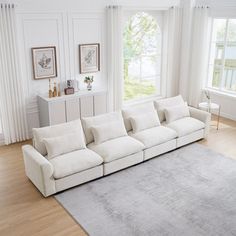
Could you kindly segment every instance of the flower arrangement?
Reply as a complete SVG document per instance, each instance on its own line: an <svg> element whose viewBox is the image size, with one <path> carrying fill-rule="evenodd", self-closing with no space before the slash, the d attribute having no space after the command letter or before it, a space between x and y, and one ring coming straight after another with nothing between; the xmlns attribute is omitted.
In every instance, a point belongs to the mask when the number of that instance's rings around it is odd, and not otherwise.
<svg viewBox="0 0 236 236"><path fill-rule="evenodd" d="M211 102L210 91L209 90L205 90L204 92L207 99L208 104L212 103Z"/></svg>
<svg viewBox="0 0 236 236"><path fill-rule="evenodd" d="M85 83L90 84L93 82L93 76L86 76L84 80Z"/></svg>
<svg viewBox="0 0 236 236"><path fill-rule="evenodd" d="M210 100L210 94L209 90L205 90L204 92L207 99Z"/></svg>
<svg viewBox="0 0 236 236"><path fill-rule="evenodd" d="M93 76L86 76L84 80L84 84L85 82L87 84L87 88L89 91L92 90L92 85L90 84L92 84L94 80L93 81Z"/></svg>

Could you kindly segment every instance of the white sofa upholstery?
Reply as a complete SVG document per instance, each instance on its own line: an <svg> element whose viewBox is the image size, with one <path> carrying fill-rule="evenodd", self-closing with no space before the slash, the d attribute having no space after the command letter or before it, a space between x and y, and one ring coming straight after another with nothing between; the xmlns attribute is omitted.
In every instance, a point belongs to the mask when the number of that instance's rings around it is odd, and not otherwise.
<svg viewBox="0 0 236 236"><path fill-rule="evenodd" d="M95 167L102 164L103 163L103 159L96 153L88 149L82 149L84 150L79 150L64 154L56 157L48 161L52 164L54 170L53 175L54 179L59 179L73 174L76 173Z"/></svg>
<svg viewBox="0 0 236 236"><path fill-rule="evenodd" d="M144 150L144 160L146 160L154 157L161 154L172 150L176 148L176 144L177 132L172 129L159 125L160 123L161 122L157 122L157 126L143 130L140 131L136 133L134 133L130 120L131 117L139 115L142 116L151 112L155 112L156 113L153 102L147 102L149 103L133 106L135 107L128 108L123 110L122 112L126 126L127 131L128 131L130 136L138 140L143 143L145 147ZM148 118L147 116L144 120L145 123L145 119L149 119Z"/></svg>
<svg viewBox="0 0 236 236"><path fill-rule="evenodd" d="M145 147L145 149L161 144L176 138L177 136L177 134L175 130L162 126L159 126L155 127L140 131L140 132L134 134L131 132L130 131L130 136L133 137L143 143Z"/></svg>
<svg viewBox="0 0 236 236"><path fill-rule="evenodd" d="M54 126L35 129L33 129L33 138L34 147L30 145L26 145L22 147L26 174L33 183L45 197L66 189L112 173L117 171L139 163L197 140L207 137L209 130L211 116L209 113L190 107L186 117L179 118L179 113L176 120L170 119L168 124L165 119L166 106L174 106L177 104L185 104L181 96L151 102L126 109L121 112L114 112L94 117L84 118L82 121L78 120ZM71 149L77 146L78 150L72 150L68 152L70 145L66 148L59 148L51 157L47 156L47 148L50 150L45 144L48 139L52 140L54 152L55 150L57 140L64 140L63 136L70 137L78 137L79 145L71 145ZM123 128L123 132L114 132L114 121L122 122L117 127ZM150 122L146 124L141 121L148 122L148 116L146 119L144 114L149 114ZM113 121L113 129L109 130L108 125ZM157 115L151 116L153 111L161 117L160 121ZM69 134L76 132L76 136L69 136ZM94 136L94 130L99 133ZM104 129L108 134L102 133ZM135 130L131 127L135 125Z"/></svg>
<svg viewBox="0 0 236 236"><path fill-rule="evenodd" d="M104 163L112 162L112 161L128 156L141 151L144 149L144 145L135 139L132 138L132 137L126 136L125 137L121 137L107 141L103 143L96 145L92 143L88 145L88 148L99 154L103 159Z"/></svg>
<svg viewBox="0 0 236 236"><path fill-rule="evenodd" d="M204 138L204 133L205 125L203 122L191 117L186 117L172 122L169 124L164 124L168 127L176 131L178 137L177 140L177 147L180 147L187 144L198 140Z"/></svg>
<svg viewBox="0 0 236 236"><path fill-rule="evenodd" d="M209 131L211 116L211 114L207 112L188 106L190 115L189 117L184 117L180 119L174 121L168 124L166 122L164 111L166 107L168 107L186 104L180 95L177 95L179 96L154 101L155 107L157 111L161 116L161 124L176 131L177 133L177 138L176 143L177 147L180 147L189 143L199 140L203 138L207 138Z"/></svg>
<svg viewBox="0 0 236 236"><path fill-rule="evenodd" d="M162 126L158 126L156 127L144 130L134 134L130 132L131 137L133 137L143 143L145 147L144 152L144 160L146 160L152 158L161 154L167 152L176 148L176 141L177 133L173 130L169 128Z"/></svg>
<svg viewBox="0 0 236 236"><path fill-rule="evenodd" d="M25 145L22 147L24 160L25 170L27 176L44 196L48 196L53 194L57 192L56 191L55 181L53 177L53 172L54 170L52 164L33 147L30 145Z"/></svg>
<svg viewBox="0 0 236 236"><path fill-rule="evenodd" d="M127 135L127 133L124 134L125 136L113 138L102 143L96 144L94 138L93 134L91 131L93 126L101 125L105 123L106 125L115 120L123 120L122 116L120 112L114 112L112 113L104 114L99 116L86 118L82 119L84 131L86 135L87 144L88 148L99 154L103 158L104 164L104 175L106 175L119 170L135 164L139 163L143 161L143 155L142 150L144 149L144 145L137 140Z"/></svg>
<svg viewBox="0 0 236 236"><path fill-rule="evenodd" d="M172 122L170 124L166 124L166 127L170 128L173 130L175 130L179 138L180 137L181 137L189 134L199 130L205 128L205 124L202 122L194 118L190 117L186 117Z"/></svg>
<svg viewBox="0 0 236 236"><path fill-rule="evenodd" d="M34 147L27 145L22 147L26 174L29 178L44 196L48 196L62 190L76 185L102 176L103 174L103 170L102 166L103 160L99 155L90 150L85 147L81 146L82 149L67 153L64 153L58 156L48 160L46 147L44 144L44 138L51 138L60 136L64 134L68 134L78 132L81 139L77 141L85 144L83 131L80 120L70 122L53 126L33 129L33 139ZM78 172L80 177L80 181L76 180ZM67 183L66 179L70 179L69 183Z"/></svg>

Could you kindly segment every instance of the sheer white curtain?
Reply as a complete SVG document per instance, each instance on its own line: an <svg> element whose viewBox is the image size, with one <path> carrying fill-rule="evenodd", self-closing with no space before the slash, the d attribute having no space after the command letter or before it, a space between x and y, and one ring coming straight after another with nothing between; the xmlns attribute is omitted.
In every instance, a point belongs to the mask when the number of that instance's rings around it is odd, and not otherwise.
<svg viewBox="0 0 236 236"><path fill-rule="evenodd" d="M115 111L121 109L122 105L123 89L123 46L122 48L123 42L123 34L122 29L123 15L122 6L109 6L106 8L107 18L107 67L108 85L109 107L109 111Z"/></svg>
<svg viewBox="0 0 236 236"><path fill-rule="evenodd" d="M19 63L20 63L18 50L17 43L16 22L15 17L15 12L14 5L6 4L1 4L0 13L0 81L0 109L2 125L3 132L5 144L9 144L15 142L22 141L28 139L28 131L26 119L26 110L24 94L23 87L23 80L21 74Z"/></svg>
<svg viewBox="0 0 236 236"><path fill-rule="evenodd" d="M200 101L205 78L206 78L207 69L207 65L209 41L209 7L195 7L193 13L192 30L190 60L189 83L189 92L188 99L189 105L196 107Z"/></svg>
<svg viewBox="0 0 236 236"><path fill-rule="evenodd" d="M165 47L164 52L166 51L166 73L165 71L166 77L166 96L168 97L177 95L179 92L179 86L180 64L180 58L181 38L182 16L182 8L176 7L171 7L167 12L165 16L166 20L165 19L167 32L166 39L168 39L164 43Z"/></svg>

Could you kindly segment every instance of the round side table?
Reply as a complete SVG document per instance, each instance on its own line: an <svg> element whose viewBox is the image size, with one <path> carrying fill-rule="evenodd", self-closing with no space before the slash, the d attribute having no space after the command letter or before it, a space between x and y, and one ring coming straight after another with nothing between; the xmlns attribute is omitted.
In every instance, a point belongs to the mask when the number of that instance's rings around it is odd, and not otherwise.
<svg viewBox="0 0 236 236"><path fill-rule="evenodd" d="M217 120L217 131L219 128L219 124L220 114L221 106L218 104L214 103L202 102L203 103L199 103L199 109L204 110L205 110L211 113L212 109L214 112L214 110L218 111Z"/></svg>

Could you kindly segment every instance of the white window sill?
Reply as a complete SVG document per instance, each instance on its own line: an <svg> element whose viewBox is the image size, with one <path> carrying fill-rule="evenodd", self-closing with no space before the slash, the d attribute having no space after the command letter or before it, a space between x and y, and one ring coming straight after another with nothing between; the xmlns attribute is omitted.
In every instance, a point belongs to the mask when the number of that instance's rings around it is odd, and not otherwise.
<svg viewBox="0 0 236 236"><path fill-rule="evenodd" d="M163 97L160 95L152 95L154 96L150 96L146 98L142 98L129 101L124 102L126 101L124 101L123 106L123 108L126 108L131 106L140 104L153 101L158 99L162 99Z"/></svg>
<svg viewBox="0 0 236 236"><path fill-rule="evenodd" d="M218 95L223 97L227 97L232 99L236 99L236 94L228 92L221 91L216 89L210 88L204 88L203 91L209 91L210 93Z"/></svg>

